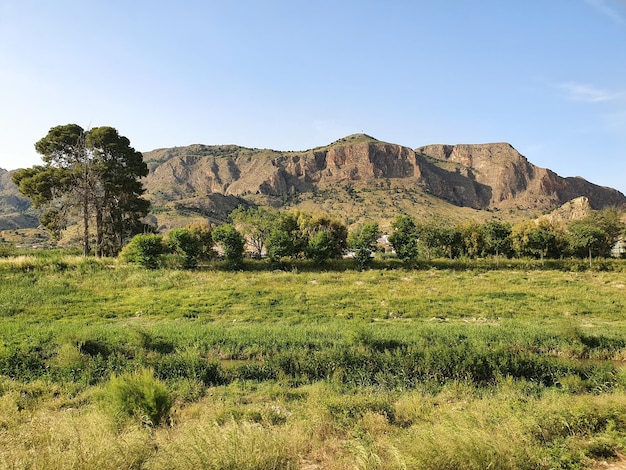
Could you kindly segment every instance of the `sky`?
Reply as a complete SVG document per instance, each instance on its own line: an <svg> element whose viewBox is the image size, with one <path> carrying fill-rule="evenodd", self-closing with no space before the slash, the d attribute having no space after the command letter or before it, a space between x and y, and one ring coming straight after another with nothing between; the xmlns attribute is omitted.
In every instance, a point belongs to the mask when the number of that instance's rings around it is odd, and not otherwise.
<svg viewBox="0 0 626 470"><path fill-rule="evenodd" d="M594 183L626 191L626 0L203 0L81 0L0 0L0 168L15 169L43 163L33 146L52 127L73 122L87 129L104 125L115 127L139 151L201 143L209 145L231 144L279 150L304 150L330 143L352 133L365 133L378 139L414 148L430 144L509 142L532 163L563 176L581 176Z"/></svg>

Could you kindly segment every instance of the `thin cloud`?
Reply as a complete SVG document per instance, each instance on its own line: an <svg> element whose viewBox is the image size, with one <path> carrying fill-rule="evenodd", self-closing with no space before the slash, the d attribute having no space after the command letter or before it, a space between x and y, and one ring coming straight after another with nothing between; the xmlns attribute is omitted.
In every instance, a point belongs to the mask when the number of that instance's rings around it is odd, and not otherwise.
<svg viewBox="0 0 626 470"><path fill-rule="evenodd" d="M622 11L626 6L626 0L585 0L585 3L594 9L598 12L612 20L614 22L622 26L626 26L626 14ZM613 7L614 4L617 7Z"/></svg>
<svg viewBox="0 0 626 470"><path fill-rule="evenodd" d="M572 82L560 84L559 88L566 92L567 98L573 101L592 103L596 103L616 101L623 99L626 95L626 92L615 92L598 88L592 85Z"/></svg>

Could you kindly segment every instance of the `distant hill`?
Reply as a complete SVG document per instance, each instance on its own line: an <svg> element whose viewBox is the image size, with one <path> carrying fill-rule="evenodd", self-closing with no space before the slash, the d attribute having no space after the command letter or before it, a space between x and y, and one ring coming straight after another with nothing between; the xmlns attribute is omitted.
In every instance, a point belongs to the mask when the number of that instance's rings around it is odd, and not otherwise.
<svg viewBox="0 0 626 470"><path fill-rule="evenodd" d="M0 231L21 228L33 228L38 226L38 221L36 216L28 211L30 207L30 203L29 199L20 196L16 187L11 180L12 171L0 169Z"/></svg>
<svg viewBox="0 0 626 470"><path fill-rule="evenodd" d="M571 199L585 196L593 209L626 204L626 197L617 190L598 186L580 178L562 178L551 171L534 165L507 143L468 145L431 145L414 149L379 141L362 133L343 138L327 146L299 152L251 149L237 146L213 146L197 145L157 150L143 154L151 170L145 184L153 204L165 216L185 212L222 220L226 210L239 204L262 204L285 208L297 207L312 210L319 209L340 215L350 223L366 219L391 219L400 213L422 216L440 216L452 220L498 218L510 219L530 217L555 209Z"/></svg>
<svg viewBox="0 0 626 470"><path fill-rule="evenodd" d="M216 223L226 221L228 213L239 205L269 205L279 208L299 208L312 211L320 210L340 216L350 225L368 219L387 223L401 213L422 217L440 217L454 222L472 218L478 220L497 218L513 221L522 218L532 218L555 209L575 198L584 197L593 210L608 206L622 207L626 206L626 197L617 190L596 185L581 178L563 178L551 171L534 165L507 143L464 145L430 145L415 149L380 141L364 134L357 134L340 139L329 145L304 151L280 151L225 145L216 146L198 145L160 149L143 154L150 171L144 182L158 225L163 229L184 225L192 220L207 219ZM19 197L5 170L0 175L0 211L24 214L27 201Z"/></svg>

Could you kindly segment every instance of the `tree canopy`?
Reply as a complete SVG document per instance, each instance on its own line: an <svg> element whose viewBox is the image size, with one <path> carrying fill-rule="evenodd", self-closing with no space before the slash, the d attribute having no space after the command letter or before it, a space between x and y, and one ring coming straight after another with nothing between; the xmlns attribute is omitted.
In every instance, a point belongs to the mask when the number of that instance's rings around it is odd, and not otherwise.
<svg viewBox="0 0 626 470"><path fill-rule="evenodd" d="M115 128L107 126L94 128L86 131L76 124L67 124L51 128L47 135L35 144L36 151L41 154L44 164L16 171L12 178L21 193L30 199L35 207L42 209L41 222L56 238L69 223L81 222L83 227L83 251L86 256L91 252L91 227L95 227L95 253L99 256L117 253L130 236L143 230L140 219L148 213L149 202L142 198L144 191L140 178L148 175L148 170L141 153L131 147L129 139L120 135Z"/></svg>

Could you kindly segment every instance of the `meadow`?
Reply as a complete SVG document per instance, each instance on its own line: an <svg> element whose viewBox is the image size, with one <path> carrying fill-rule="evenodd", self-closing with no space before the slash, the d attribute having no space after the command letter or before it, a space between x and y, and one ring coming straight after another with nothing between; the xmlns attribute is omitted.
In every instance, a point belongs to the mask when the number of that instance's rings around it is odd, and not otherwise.
<svg viewBox="0 0 626 470"><path fill-rule="evenodd" d="M0 257L0 467L10 469L118 468L149 469L559 469L605 468L622 462L626 449L626 270L622 261L608 262L591 271L582 265L532 262L469 262L433 262L410 270L386 261L361 272L339 262L323 269L304 264L273 271L261 262L247 261L243 271L228 272L217 265L189 271L171 269L147 270L111 259L99 260L53 254Z"/></svg>

